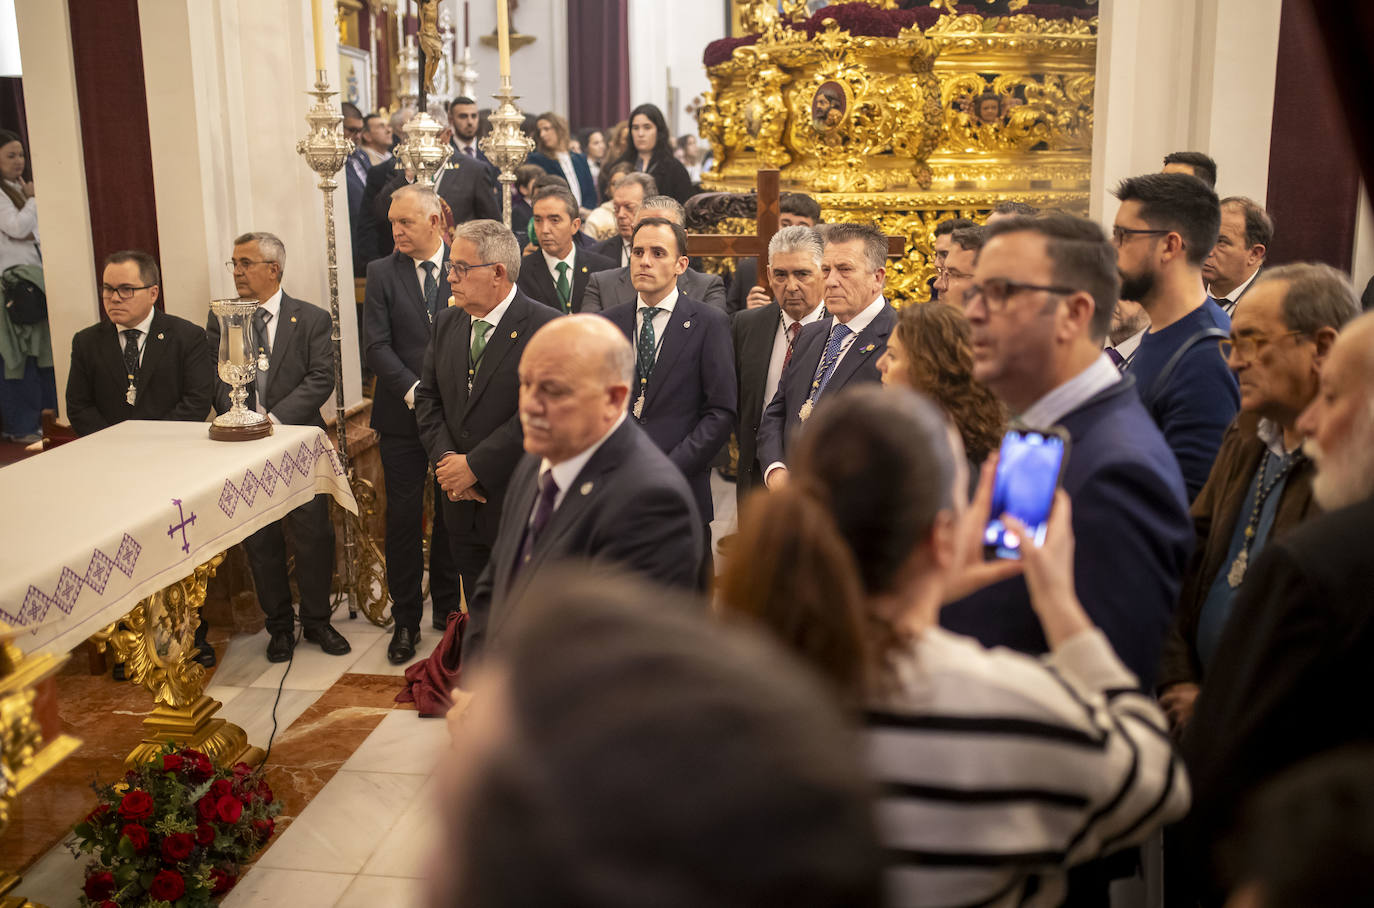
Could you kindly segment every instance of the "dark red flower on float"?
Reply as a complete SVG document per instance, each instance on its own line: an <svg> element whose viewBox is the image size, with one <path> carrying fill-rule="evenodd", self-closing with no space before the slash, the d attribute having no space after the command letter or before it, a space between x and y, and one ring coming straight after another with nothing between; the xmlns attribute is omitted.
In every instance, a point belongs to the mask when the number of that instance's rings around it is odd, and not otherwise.
<svg viewBox="0 0 1374 908"><path fill-rule="evenodd" d="M220 819L227 823L236 823L242 815L243 809L242 803L231 795L227 795L216 801L216 808Z"/></svg>
<svg viewBox="0 0 1374 908"><path fill-rule="evenodd" d="M195 835L195 841L199 846L207 847L213 843L215 836L215 830L209 823L202 823L198 825Z"/></svg>
<svg viewBox="0 0 1374 908"><path fill-rule="evenodd" d="M237 877L219 868L212 868L210 871L210 878L212 886L212 895L219 895L229 891L237 883Z"/></svg>
<svg viewBox="0 0 1374 908"><path fill-rule="evenodd" d="M210 797L217 801L221 798L230 795L232 791L232 783L227 779L217 779L211 786L208 793Z"/></svg>
<svg viewBox="0 0 1374 908"><path fill-rule="evenodd" d="M144 851L148 846L150 838L148 831L144 826L137 824L126 824L121 830L121 836L128 837L135 851L140 853Z"/></svg>
<svg viewBox="0 0 1374 908"><path fill-rule="evenodd" d="M120 908L117 902L110 900L105 900L100 903L99 908Z"/></svg>
<svg viewBox="0 0 1374 908"><path fill-rule="evenodd" d="M185 749L181 753L185 761L185 771L188 775L201 780L209 777L213 772L213 764L205 754L193 749Z"/></svg>
<svg viewBox="0 0 1374 908"><path fill-rule="evenodd" d="M114 893L116 886L113 874L106 871L90 874L86 879L83 889L86 896L92 900L103 900Z"/></svg>
<svg viewBox="0 0 1374 908"><path fill-rule="evenodd" d="M174 772L181 771L185 765L185 761L182 756L175 754L164 754L162 758L162 770L168 772Z"/></svg>
<svg viewBox="0 0 1374 908"><path fill-rule="evenodd" d="M273 799L273 792L265 778L259 782L256 790L256 794L262 801L270 803Z"/></svg>
<svg viewBox="0 0 1374 908"><path fill-rule="evenodd" d="M216 808L216 802L214 798L208 794L197 801L196 806L198 817L203 821L214 821L218 819L218 812Z"/></svg>
<svg viewBox="0 0 1374 908"><path fill-rule="evenodd" d="M275 825L273 818L269 817L264 819L254 820L252 824L253 831L264 841L269 838L274 833Z"/></svg>
<svg viewBox="0 0 1374 908"><path fill-rule="evenodd" d="M102 803L98 805L86 816L85 822L93 825L101 822L111 809L110 805Z"/></svg>
<svg viewBox="0 0 1374 908"><path fill-rule="evenodd" d="M153 880L149 889L150 895L155 899L172 903L183 896L186 888L184 878L176 871L164 869L159 871Z"/></svg>
<svg viewBox="0 0 1374 908"><path fill-rule="evenodd" d="M242 779L246 778L252 774L253 770L247 763L241 761L234 764L232 771L236 779Z"/></svg>
<svg viewBox="0 0 1374 908"><path fill-rule="evenodd" d="M193 837L187 833L174 833L166 836L163 840L161 846L161 852L164 858L170 862L175 863L185 860L191 853L195 844Z"/></svg>
<svg viewBox="0 0 1374 908"><path fill-rule="evenodd" d="M154 809L154 801L151 795L141 790L132 790L125 794L122 799L119 808L120 815L128 820L143 820L152 816Z"/></svg>

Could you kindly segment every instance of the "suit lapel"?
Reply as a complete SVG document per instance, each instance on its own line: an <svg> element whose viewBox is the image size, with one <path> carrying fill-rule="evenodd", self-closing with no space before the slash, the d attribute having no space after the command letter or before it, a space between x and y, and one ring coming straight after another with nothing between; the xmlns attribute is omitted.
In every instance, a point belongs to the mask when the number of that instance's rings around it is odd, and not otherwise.
<svg viewBox="0 0 1374 908"><path fill-rule="evenodd" d="M558 296L556 286L547 266L547 261L541 252L531 253L527 261L534 262L531 276L532 288L537 299L542 300L548 300L551 307L558 309Z"/></svg>
<svg viewBox="0 0 1374 908"><path fill-rule="evenodd" d="M741 386L748 388L757 388L763 394L777 330L779 307L776 302L765 308L772 314L769 318L761 317L754 319L744 345L744 361L741 365L742 374Z"/></svg>
<svg viewBox="0 0 1374 908"><path fill-rule="evenodd" d="M836 368L834 373L826 386L827 391L840 390L862 365L878 354L878 348L884 346L891 330L893 320L891 308L885 305L872 322L858 334L848 351Z"/></svg>
<svg viewBox="0 0 1374 908"><path fill-rule="evenodd" d="M273 339L268 369L262 387L258 389L261 401L266 409L268 390L271 386L285 359L284 352L291 349L297 325L296 319L299 306L297 302L283 291L276 316L277 324Z"/></svg>
<svg viewBox="0 0 1374 908"><path fill-rule="evenodd" d="M668 321L647 391L645 405L646 409L650 406L656 397L660 388L665 384L676 362L689 339L689 332L693 330L692 321L695 309L685 297L679 296L678 301Z"/></svg>
<svg viewBox="0 0 1374 908"><path fill-rule="evenodd" d="M629 266L621 268L613 285L615 304L634 303L638 299L631 280Z"/></svg>
<svg viewBox="0 0 1374 908"><path fill-rule="evenodd" d="M590 277L583 250L579 246L575 253L572 280L572 294L571 298L573 313L580 312L582 298Z"/></svg>
<svg viewBox="0 0 1374 908"><path fill-rule="evenodd" d="M522 542L534 505L538 489L538 472L539 462L537 459L525 482L512 484L508 498L503 506L503 516L510 516L511 520L502 520L499 533L510 533L504 543L498 542L493 551L493 557L509 553L509 557L503 557L492 565L496 588L507 587L522 547ZM503 607L500 611L502 618L509 610ZM526 466L523 462L517 470Z"/></svg>
<svg viewBox="0 0 1374 908"><path fill-rule="evenodd" d="M803 400L809 395L809 388L816 375L828 338L834 322L833 317L828 316L817 323L822 327L812 335L806 348L795 350L792 363L797 369L797 386L801 391Z"/></svg>
<svg viewBox="0 0 1374 908"><path fill-rule="evenodd" d="M165 338L166 316L156 310L149 326L149 334L145 342L138 372L138 401L142 401L151 384L151 380L164 354L167 342ZM121 374L126 375L122 367L122 350L119 350ZM116 339L120 335L116 331ZM118 343L115 348L120 349Z"/></svg>
<svg viewBox="0 0 1374 908"><path fill-rule="evenodd" d="M397 274L405 289L405 293L417 310L424 323L429 324L430 319L426 302L423 294L415 261L410 256L396 251L397 267ZM436 281L442 284L444 275L442 266L436 273ZM447 262L449 249L446 244L443 248L443 260ZM436 303L436 314L439 307Z"/></svg>
<svg viewBox="0 0 1374 908"><path fill-rule="evenodd" d="M481 364L475 376L472 390L467 402L467 407L471 408L490 382L491 378L498 370L502 361L513 349L522 333L529 314L528 305L542 305L531 301L527 304L523 295L517 292L500 323L493 328L483 355Z"/></svg>
<svg viewBox="0 0 1374 908"><path fill-rule="evenodd" d="M618 326L630 341L632 346L636 343L635 332L637 305L619 306L612 312L602 312L606 317Z"/></svg>

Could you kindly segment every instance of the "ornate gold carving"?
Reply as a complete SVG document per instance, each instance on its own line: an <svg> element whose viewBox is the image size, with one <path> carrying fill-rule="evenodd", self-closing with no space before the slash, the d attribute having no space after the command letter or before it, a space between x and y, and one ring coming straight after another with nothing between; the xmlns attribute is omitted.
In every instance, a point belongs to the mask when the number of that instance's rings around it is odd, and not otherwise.
<svg viewBox="0 0 1374 908"><path fill-rule="evenodd" d="M377 493L371 481L351 473L350 486L358 507L358 515L339 507L340 518L350 529L355 545L351 572L340 572L337 578L342 587L352 586L345 591L350 595L352 603L370 622L379 627L387 627L392 623L386 609L389 601L385 557L370 527L377 510Z"/></svg>

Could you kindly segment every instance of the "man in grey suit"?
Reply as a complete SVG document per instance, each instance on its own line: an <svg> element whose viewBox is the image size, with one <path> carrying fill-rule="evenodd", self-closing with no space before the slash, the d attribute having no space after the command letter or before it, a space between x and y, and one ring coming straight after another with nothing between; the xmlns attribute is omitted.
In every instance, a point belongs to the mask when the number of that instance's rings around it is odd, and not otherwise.
<svg viewBox="0 0 1374 908"><path fill-rule="evenodd" d="M629 265L621 268L592 274L583 297L581 312L597 312L609 310L621 305L633 303L639 298L631 280ZM718 275L704 274L688 267L678 279L678 292L688 298L700 301L722 312L726 312L726 297L723 279ZM646 217L664 217L685 228L685 215L682 205L669 196L654 196L643 201L634 219L634 225Z"/></svg>
<svg viewBox="0 0 1374 908"><path fill-rule="evenodd" d="M249 386L248 406L267 416L274 424L325 426L320 411L335 389L331 318L323 309L290 297L280 289L286 255L283 243L272 233L252 232L236 237L230 265L238 295L259 301L253 320L259 366L258 376ZM329 624L335 541L327 494L318 496L243 540L270 638L266 654L270 662L289 660L296 641L283 526L288 524L295 553L295 573L300 595L300 619L304 639L332 655L345 655L351 648L347 640ZM229 410L229 386L219 379L214 407L219 414ZM219 320L212 314L206 327L211 349L219 349Z"/></svg>

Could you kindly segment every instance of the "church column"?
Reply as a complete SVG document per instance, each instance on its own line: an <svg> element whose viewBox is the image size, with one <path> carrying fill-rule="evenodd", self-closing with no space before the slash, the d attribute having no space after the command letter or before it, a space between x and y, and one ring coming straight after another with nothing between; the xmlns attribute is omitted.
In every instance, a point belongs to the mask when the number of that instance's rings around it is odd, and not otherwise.
<svg viewBox="0 0 1374 908"><path fill-rule="evenodd" d="M26 108L32 112L29 123L30 148L36 196L39 202L39 227L47 261L61 266L44 268L58 395L61 404L69 367L72 335L96 320L99 303L83 147L81 114L78 102L68 4L52 0L16 0L15 6L23 63Z"/></svg>

